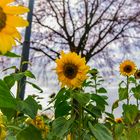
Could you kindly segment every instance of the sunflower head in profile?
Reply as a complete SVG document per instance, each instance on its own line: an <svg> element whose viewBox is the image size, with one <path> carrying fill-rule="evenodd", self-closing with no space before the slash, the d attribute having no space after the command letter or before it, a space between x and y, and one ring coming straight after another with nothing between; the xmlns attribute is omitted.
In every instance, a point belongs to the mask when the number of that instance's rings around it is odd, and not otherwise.
<svg viewBox="0 0 140 140"><path fill-rule="evenodd" d="M140 70L136 70L136 72L134 74L135 79L140 79Z"/></svg>
<svg viewBox="0 0 140 140"><path fill-rule="evenodd" d="M28 22L18 15L23 14L29 11L29 9L22 6L13 6L8 4L10 4L16 0L0 0L0 53L5 54L3 53L7 53L6 52L11 50L12 46L16 46L16 44L15 40L20 40L21 38L20 34L16 28L17 27L21 27L28 26Z"/></svg>
<svg viewBox="0 0 140 140"><path fill-rule="evenodd" d="M5 125L5 117L1 111L0 114L0 140L5 140L5 139L7 135L7 131Z"/></svg>
<svg viewBox="0 0 140 140"><path fill-rule="evenodd" d="M116 118L115 121L117 123L122 123L123 121L123 119L121 118Z"/></svg>
<svg viewBox="0 0 140 140"><path fill-rule="evenodd" d="M56 65L57 63L56 70L58 77L59 81L62 83L62 87L66 86L72 88L82 87L81 86L81 85L83 82L87 77L87 73L89 70L89 66L86 65L86 63L85 58L82 58L74 52L70 52L66 54L63 52L61 52L61 58L57 59L56 60Z"/></svg>
<svg viewBox="0 0 140 140"><path fill-rule="evenodd" d="M120 73L124 76L130 76L134 74L136 70L136 66L134 62L129 60L126 60L120 64Z"/></svg>

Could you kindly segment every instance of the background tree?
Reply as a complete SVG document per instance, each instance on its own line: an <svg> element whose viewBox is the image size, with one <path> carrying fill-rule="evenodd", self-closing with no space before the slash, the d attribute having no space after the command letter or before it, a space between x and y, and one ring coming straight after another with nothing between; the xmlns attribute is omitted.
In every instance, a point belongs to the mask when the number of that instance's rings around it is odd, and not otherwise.
<svg viewBox="0 0 140 140"><path fill-rule="evenodd" d="M40 52L44 55L49 57L51 60L55 60L58 55L59 57L59 52L63 49L77 52L77 53L82 55L82 57L85 57L87 62L93 57L97 54L104 50L108 47L110 47L116 44L116 47L123 44L124 46L129 43L136 41L140 36L139 32L140 30L140 5L139 1L135 0L74 0L43 0L39 1L36 1L36 7L34 13L34 25L33 30L37 30L38 34L34 34L34 40L32 40L32 44L31 49L36 50L34 51Z"/></svg>
<svg viewBox="0 0 140 140"><path fill-rule="evenodd" d="M35 73L37 73L37 78L40 78L40 81L45 81L42 83L48 83L48 78L52 85L54 85L54 81L54 77L50 76L49 72L52 72L52 66L54 69L54 65L53 61L58 57L61 50L71 51L75 51L83 56L85 56L87 61L93 63L95 67L103 67L103 74L110 74L111 69L109 68L114 68L114 64L121 62L124 58L126 54L138 52L140 35L139 29L140 19L140 4L139 0L35 0L34 12L34 16L32 30L31 42L30 46L31 50L30 57L30 61L34 66L29 68ZM13 61L4 61L8 58L0 58L0 64L4 69L9 64L13 65L17 65L17 62ZM21 4L27 5L27 0L22 0ZM16 52L20 51L22 47L17 47ZM96 61L88 61L92 59ZM131 54L135 57L136 55Z"/></svg>

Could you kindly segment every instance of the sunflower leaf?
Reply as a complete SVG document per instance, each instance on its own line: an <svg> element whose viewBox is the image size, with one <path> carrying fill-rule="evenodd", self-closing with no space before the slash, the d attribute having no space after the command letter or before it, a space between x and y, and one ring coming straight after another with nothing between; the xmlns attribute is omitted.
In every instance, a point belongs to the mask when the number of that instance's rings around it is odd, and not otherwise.
<svg viewBox="0 0 140 140"><path fill-rule="evenodd" d="M93 126L89 121L88 126L89 124L89 128L91 132L97 140L113 140L113 138L109 129L102 124L99 124L99 123Z"/></svg>
<svg viewBox="0 0 140 140"><path fill-rule="evenodd" d="M122 88L120 87L118 91L119 93L119 99L120 101L126 99L127 99L128 95L128 93L127 88Z"/></svg>
<svg viewBox="0 0 140 140"><path fill-rule="evenodd" d="M9 51L8 52L4 54L4 56L9 57L17 58L21 57L21 56Z"/></svg>

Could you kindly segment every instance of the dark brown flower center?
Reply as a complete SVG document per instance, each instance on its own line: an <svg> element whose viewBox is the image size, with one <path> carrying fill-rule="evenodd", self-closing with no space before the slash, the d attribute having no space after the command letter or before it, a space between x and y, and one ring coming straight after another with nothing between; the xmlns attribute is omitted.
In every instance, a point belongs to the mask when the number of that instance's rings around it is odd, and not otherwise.
<svg viewBox="0 0 140 140"><path fill-rule="evenodd" d="M140 71L136 71L135 75L134 75L136 79L140 79Z"/></svg>
<svg viewBox="0 0 140 140"><path fill-rule="evenodd" d="M129 73L132 71L132 67L129 65L128 65L124 67L124 72Z"/></svg>
<svg viewBox="0 0 140 140"><path fill-rule="evenodd" d="M3 10L0 6L0 31L5 27L6 23L6 15L3 11Z"/></svg>
<svg viewBox="0 0 140 140"><path fill-rule="evenodd" d="M78 67L76 65L72 64L65 64L63 68L64 72L64 74L67 78L72 79L76 77L78 71Z"/></svg>
<svg viewBox="0 0 140 140"><path fill-rule="evenodd" d="M137 76L140 77L140 72L137 72Z"/></svg>
<svg viewBox="0 0 140 140"><path fill-rule="evenodd" d="M120 119L116 121L119 123L122 123L122 120Z"/></svg>

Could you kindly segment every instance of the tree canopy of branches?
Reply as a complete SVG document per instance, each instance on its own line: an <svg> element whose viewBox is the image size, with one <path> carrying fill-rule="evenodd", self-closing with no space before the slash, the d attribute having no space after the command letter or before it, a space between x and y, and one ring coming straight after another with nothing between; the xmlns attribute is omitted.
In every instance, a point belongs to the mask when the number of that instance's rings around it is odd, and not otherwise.
<svg viewBox="0 0 140 140"><path fill-rule="evenodd" d="M87 62L94 56L102 51L113 43L119 44L127 42L127 43L140 38L140 2L137 0L40 0L36 2L34 14L34 22L35 22L33 30L37 29L37 33L34 36L34 40L30 43L32 43L31 49L38 51L49 57L50 59L55 60L57 56L59 56L60 50L64 49L77 52L79 54L83 57L85 57Z"/></svg>

